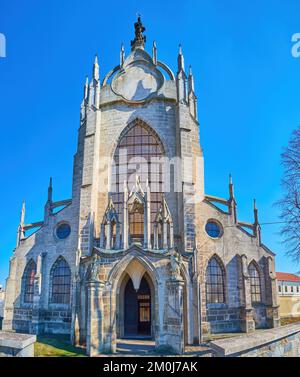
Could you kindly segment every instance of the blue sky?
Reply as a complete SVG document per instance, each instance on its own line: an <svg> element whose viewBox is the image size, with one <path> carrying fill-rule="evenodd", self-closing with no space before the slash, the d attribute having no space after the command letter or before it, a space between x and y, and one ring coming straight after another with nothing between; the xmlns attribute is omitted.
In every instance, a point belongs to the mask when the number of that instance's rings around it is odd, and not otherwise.
<svg viewBox="0 0 300 377"><path fill-rule="evenodd" d="M205 156L205 187L208 194L227 197L228 174L232 173L235 185L239 220L249 221L253 220L252 201L256 196L261 222L278 222L278 211L272 204L281 197L280 179L282 174L280 155L283 146L287 144L290 134L300 123L300 60L291 56L291 36L299 31L300 0L266 0L240 1L236 0L184 1L126 1L105 2L97 0L76 1L70 0L34 1L0 0L0 32L5 34L7 42L7 58L0 58L0 123L1 127L0 150L0 194L1 202L0 227L0 284L3 284L8 273L8 263L15 244L17 227L22 200L27 199L26 222L42 220L49 176L53 176L54 200L70 198L73 157L76 150L79 113L85 75L90 74L95 53L99 55L101 78L118 63L120 43L124 42L126 51L130 51L130 41L133 37L133 24L139 11L146 27L147 47L151 51L152 40L156 40L159 59L165 62L176 72L178 44L182 44L187 67L191 63L194 72L200 124L201 140ZM277 253L277 270L297 272L300 268L285 256L277 225L265 225L263 229L263 242Z"/></svg>

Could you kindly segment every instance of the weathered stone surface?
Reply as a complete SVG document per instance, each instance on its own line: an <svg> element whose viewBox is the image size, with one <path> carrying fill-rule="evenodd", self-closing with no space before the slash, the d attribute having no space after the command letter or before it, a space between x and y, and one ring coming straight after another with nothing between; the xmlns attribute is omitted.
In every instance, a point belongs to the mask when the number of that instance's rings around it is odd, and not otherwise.
<svg viewBox="0 0 300 377"><path fill-rule="evenodd" d="M261 330L255 333L229 338L218 340L210 342L210 346L215 356L223 357L226 356L256 356L254 357L271 356L277 357L286 356L300 356L300 324L293 324L277 328L266 330Z"/></svg>
<svg viewBox="0 0 300 377"><path fill-rule="evenodd" d="M14 356L19 357L34 357L34 344L36 341L36 335L30 335L17 333L0 331L0 357Z"/></svg>

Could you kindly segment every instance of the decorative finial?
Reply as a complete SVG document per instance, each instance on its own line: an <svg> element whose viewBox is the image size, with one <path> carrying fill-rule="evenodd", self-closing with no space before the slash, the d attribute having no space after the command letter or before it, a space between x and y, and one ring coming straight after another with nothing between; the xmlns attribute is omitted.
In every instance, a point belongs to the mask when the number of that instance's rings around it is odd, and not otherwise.
<svg viewBox="0 0 300 377"><path fill-rule="evenodd" d="M121 46L120 55L120 66L122 67L124 63L125 57L124 46L122 42Z"/></svg>
<svg viewBox="0 0 300 377"><path fill-rule="evenodd" d="M156 65L157 63L157 50L156 43L154 40L153 44L152 53L152 59L154 64Z"/></svg>
<svg viewBox="0 0 300 377"><path fill-rule="evenodd" d="M52 177L50 177L48 189L48 202L52 202Z"/></svg>
<svg viewBox="0 0 300 377"><path fill-rule="evenodd" d="M25 200L23 200L22 205L21 213L20 218L20 225L24 226L22 225L24 225L25 217Z"/></svg>
<svg viewBox="0 0 300 377"><path fill-rule="evenodd" d="M229 188L230 198L231 200L234 199L234 187L233 183L232 176L233 175L229 174Z"/></svg>
<svg viewBox="0 0 300 377"><path fill-rule="evenodd" d="M256 201L256 199L253 199L254 210L257 210Z"/></svg>
<svg viewBox="0 0 300 377"><path fill-rule="evenodd" d="M189 75L188 79L189 89L189 93L194 92L194 80L192 70L191 64L189 67Z"/></svg>
<svg viewBox="0 0 300 377"><path fill-rule="evenodd" d="M88 97L89 83L89 79L87 75L86 78L84 89L84 98L86 101Z"/></svg>
<svg viewBox="0 0 300 377"><path fill-rule="evenodd" d="M183 55L182 48L181 44L179 44L178 61L178 72L183 71L184 71L184 57Z"/></svg>
<svg viewBox="0 0 300 377"><path fill-rule="evenodd" d="M95 56L93 68L93 76L94 80L98 81L99 79L99 69L98 58L97 53Z"/></svg>
<svg viewBox="0 0 300 377"><path fill-rule="evenodd" d="M131 45L132 49L133 50L138 47L143 48L146 41L146 36L145 36L142 34L146 29L143 25L141 21L141 17L139 14L138 17L137 22L134 23L135 33L135 38L131 41Z"/></svg>

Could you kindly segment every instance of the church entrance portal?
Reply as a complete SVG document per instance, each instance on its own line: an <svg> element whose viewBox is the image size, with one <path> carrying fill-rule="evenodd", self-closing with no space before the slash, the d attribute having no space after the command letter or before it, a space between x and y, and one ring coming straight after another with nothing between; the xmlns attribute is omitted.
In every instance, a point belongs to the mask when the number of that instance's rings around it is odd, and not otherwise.
<svg viewBox="0 0 300 377"><path fill-rule="evenodd" d="M129 279L126 285L124 293L124 337L132 337L151 336L151 291L149 286L147 280L143 277L141 281L139 289L137 291L135 290L131 279Z"/></svg>

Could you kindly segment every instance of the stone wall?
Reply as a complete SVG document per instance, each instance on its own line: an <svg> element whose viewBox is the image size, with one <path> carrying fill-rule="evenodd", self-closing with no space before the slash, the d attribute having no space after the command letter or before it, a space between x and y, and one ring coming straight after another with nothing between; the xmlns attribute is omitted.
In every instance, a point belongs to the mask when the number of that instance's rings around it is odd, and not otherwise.
<svg viewBox="0 0 300 377"><path fill-rule="evenodd" d="M294 296L288 295L290 296L279 296L280 312L280 316L283 317L300 317L300 296Z"/></svg>
<svg viewBox="0 0 300 377"><path fill-rule="evenodd" d="M210 343L210 346L215 357L300 357L300 323L280 327L268 330L261 330L254 333L225 339L217 340Z"/></svg>

